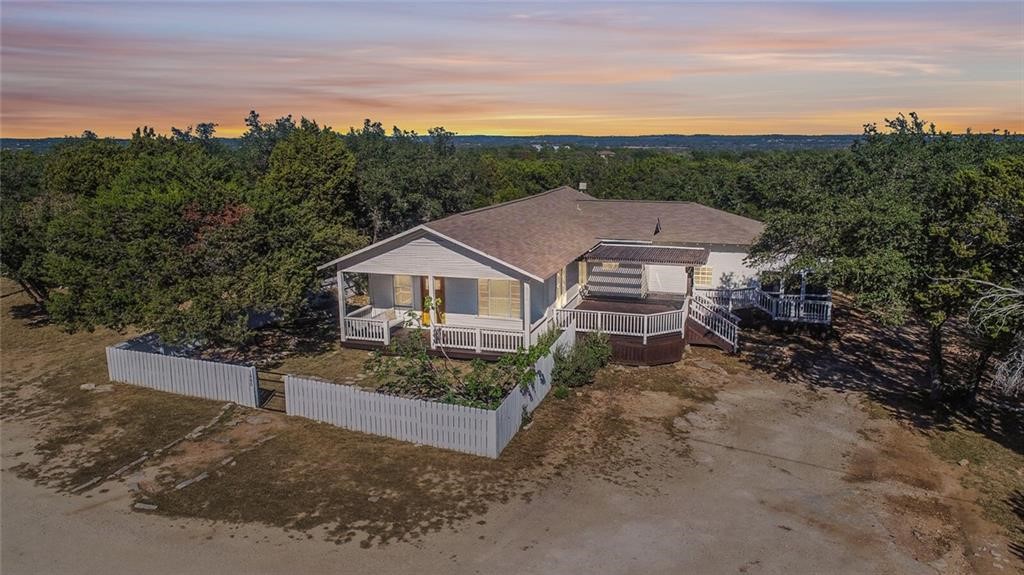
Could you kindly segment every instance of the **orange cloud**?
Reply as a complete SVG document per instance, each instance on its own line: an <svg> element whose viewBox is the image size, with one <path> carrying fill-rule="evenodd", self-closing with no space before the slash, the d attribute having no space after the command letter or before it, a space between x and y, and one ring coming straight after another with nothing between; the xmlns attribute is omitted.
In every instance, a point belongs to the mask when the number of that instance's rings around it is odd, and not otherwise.
<svg viewBox="0 0 1024 575"><path fill-rule="evenodd" d="M393 4L382 7L358 4L254 4L243 12L221 4L78 4L42 5L6 4L0 39L0 134L6 137L72 134L87 129L121 137L143 123L162 129L215 120L224 136L238 133L249 108L271 118L293 112L344 129L371 117L421 131L439 124L463 133L540 133L627 134L681 132L748 133L858 133L862 124L914 109L948 129L1000 127L1024 132L1024 87L1019 60L1024 44L1018 27L1024 8L1012 5L894 5L884 11L858 5L782 4L746 5L694 4L507 5Z"/></svg>

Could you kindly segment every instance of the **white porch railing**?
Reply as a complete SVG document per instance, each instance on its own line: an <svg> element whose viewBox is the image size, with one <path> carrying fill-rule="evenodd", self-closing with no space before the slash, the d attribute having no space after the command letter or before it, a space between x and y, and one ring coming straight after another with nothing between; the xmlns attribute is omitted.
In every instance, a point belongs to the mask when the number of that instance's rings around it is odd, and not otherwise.
<svg viewBox="0 0 1024 575"><path fill-rule="evenodd" d="M347 339L355 339L379 342L388 345L390 342L390 329L389 322L385 319L380 319L357 317L345 317L345 335Z"/></svg>
<svg viewBox="0 0 1024 575"><path fill-rule="evenodd" d="M524 346L524 332L520 330L506 330L438 324L432 326L432 339L434 347L440 347L469 350L477 352L513 352Z"/></svg>
<svg viewBox="0 0 1024 575"><path fill-rule="evenodd" d="M792 322L824 324L831 324L832 304L830 296L812 296L784 295L765 292L758 288L701 290L701 294L717 305L729 310L755 307L770 315L773 320Z"/></svg>
<svg viewBox="0 0 1024 575"><path fill-rule="evenodd" d="M645 344L648 337L676 332L682 334L686 313L684 309L667 311L654 314L644 314L561 308L555 310L555 324L560 327L564 327L575 321L577 331L602 332L612 335L643 337Z"/></svg>

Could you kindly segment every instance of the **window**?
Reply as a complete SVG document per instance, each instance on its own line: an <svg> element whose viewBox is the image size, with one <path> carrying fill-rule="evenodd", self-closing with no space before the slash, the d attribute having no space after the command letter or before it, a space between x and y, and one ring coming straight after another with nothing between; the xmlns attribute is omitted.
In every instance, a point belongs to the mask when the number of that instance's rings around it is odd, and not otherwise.
<svg viewBox="0 0 1024 575"><path fill-rule="evenodd" d="M413 305L413 281L411 275L394 275L394 306L397 307L411 308Z"/></svg>
<svg viewBox="0 0 1024 575"><path fill-rule="evenodd" d="M518 319L521 315L520 283L515 280L481 279L478 282L478 314L484 316Z"/></svg>
<svg viewBox="0 0 1024 575"><path fill-rule="evenodd" d="M695 269L694 278L695 285L702 286L711 286L713 283L713 268L709 266L703 266Z"/></svg>

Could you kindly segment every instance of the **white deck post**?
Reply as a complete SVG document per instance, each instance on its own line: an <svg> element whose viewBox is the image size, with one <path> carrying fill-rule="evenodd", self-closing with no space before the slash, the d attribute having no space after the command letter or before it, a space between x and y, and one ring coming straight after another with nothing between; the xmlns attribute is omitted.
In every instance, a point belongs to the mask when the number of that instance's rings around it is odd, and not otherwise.
<svg viewBox="0 0 1024 575"><path fill-rule="evenodd" d="M801 270L800 275L800 296L798 312L798 317L803 320L804 314L805 301L806 293L806 270Z"/></svg>
<svg viewBox="0 0 1024 575"><path fill-rule="evenodd" d="M344 342L347 338L345 321L346 311L346 299L347 285L344 272L340 269L336 269L336 281L337 290L340 333L340 341Z"/></svg>
<svg viewBox="0 0 1024 575"><path fill-rule="evenodd" d="M525 281L521 283L523 287L522 308L524 336L524 348L528 348L532 345L530 328L531 330L531 315L530 311L531 307L530 298L531 294L529 281Z"/></svg>
<svg viewBox="0 0 1024 575"><path fill-rule="evenodd" d="M687 296L684 300L682 318L680 332L682 337L685 341L686 329L686 324L688 320L690 301L692 296Z"/></svg>
<svg viewBox="0 0 1024 575"><path fill-rule="evenodd" d="M431 349L435 349L434 330L437 321L435 294L435 290L434 275L428 275L428 291L430 302L429 320L430 326L430 345Z"/></svg>
<svg viewBox="0 0 1024 575"><path fill-rule="evenodd" d="M644 314L643 319L643 344L647 346L648 336L648 324L649 316Z"/></svg>

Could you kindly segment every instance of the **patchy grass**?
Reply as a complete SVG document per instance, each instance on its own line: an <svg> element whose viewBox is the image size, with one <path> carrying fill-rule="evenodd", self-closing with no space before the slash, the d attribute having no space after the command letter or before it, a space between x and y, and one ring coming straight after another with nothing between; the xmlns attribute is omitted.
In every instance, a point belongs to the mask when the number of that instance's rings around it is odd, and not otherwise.
<svg viewBox="0 0 1024 575"><path fill-rule="evenodd" d="M364 370L364 366L371 353L367 351L345 348L341 347L338 343L334 343L322 351L315 353L302 353L289 356L283 359L280 364L273 367L273 371L300 376L310 376L338 383L348 383L375 390L382 383Z"/></svg>
<svg viewBox="0 0 1024 575"><path fill-rule="evenodd" d="M1015 543L1024 549L1024 479L1024 455L978 433L957 426L947 430L929 433L929 447L942 460L955 464L967 460L962 481L963 486L978 491L978 502L987 518L1004 527Z"/></svg>
<svg viewBox="0 0 1024 575"><path fill-rule="evenodd" d="M579 461L583 442L614 443L618 430L614 425L592 438L578 431L593 399L574 395L565 401L547 402L536 412L529 429L520 432L498 461L359 433L297 418L288 418L273 438L256 449L236 455L233 465L213 473L209 479L183 490L155 490L143 493L141 498L159 504L158 513L236 522L257 522L298 530L325 529L327 537L341 543L357 540L366 547L400 541L409 541L484 513L490 505L528 497L542 484Z"/></svg>
<svg viewBox="0 0 1024 575"><path fill-rule="evenodd" d="M286 419L274 438L254 450L238 455L231 466L216 470L209 479L180 491L158 488L141 495L145 500L156 503L161 514L240 522L255 521L297 530L323 529L327 537L339 543L358 541L364 547L418 539L423 535L456 525L485 512L492 504L528 498L554 478L570 474L599 479L642 492L651 489L650 469L637 463L650 456L651 442L643 427L664 417L669 421L699 402L712 401L715 392L705 383L697 383L704 370L687 365L648 369L605 368L594 385L571 391L563 401L545 401L497 460L430 448L340 429L300 419ZM680 454L667 450L662 458Z"/></svg>
<svg viewBox="0 0 1024 575"><path fill-rule="evenodd" d="M861 405L862 409L870 420L886 420L890 418L890 414L888 409L877 401L867 398L863 398Z"/></svg>
<svg viewBox="0 0 1024 575"><path fill-rule="evenodd" d="M187 433L216 414L222 404L123 385L108 385L104 347L125 340L129 335L103 330L70 334L49 324L27 296L16 293L2 299L2 392L4 421L21 420L39 424L42 429L35 448L40 461L18 467L20 475L63 488L73 488L96 476L107 474L141 456L144 451L152 451ZM6 294L18 290L13 283L3 279L1 290ZM82 384L93 384L98 390L81 389Z"/></svg>

